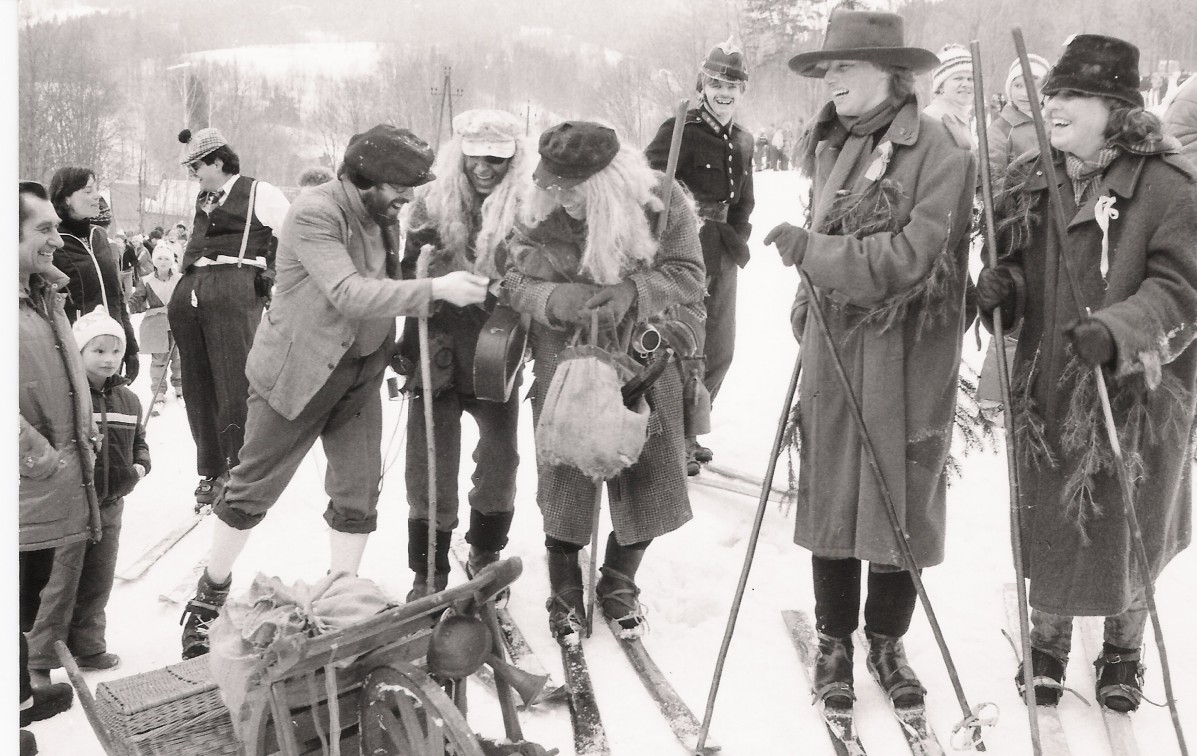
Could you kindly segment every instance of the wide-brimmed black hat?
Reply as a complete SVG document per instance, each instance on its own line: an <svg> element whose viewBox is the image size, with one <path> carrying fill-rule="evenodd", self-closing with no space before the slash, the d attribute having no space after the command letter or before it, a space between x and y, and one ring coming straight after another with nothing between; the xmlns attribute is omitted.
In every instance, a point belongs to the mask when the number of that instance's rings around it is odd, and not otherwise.
<svg viewBox="0 0 1197 756"><path fill-rule="evenodd" d="M805 77L822 78L825 74L827 62L838 60L857 60L906 68L915 73L927 72L941 63L937 56L929 50L905 45L903 20L898 14L883 12L838 10L832 13L821 50L799 54L790 59L789 66L793 71Z"/></svg>
<svg viewBox="0 0 1197 756"><path fill-rule="evenodd" d="M1116 98L1135 107L1144 107L1144 101L1139 88L1139 50L1135 45L1117 38L1093 34L1077 34L1067 42L1064 52L1049 74L1041 89L1045 96L1068 90L1091 96Z"/></svg>

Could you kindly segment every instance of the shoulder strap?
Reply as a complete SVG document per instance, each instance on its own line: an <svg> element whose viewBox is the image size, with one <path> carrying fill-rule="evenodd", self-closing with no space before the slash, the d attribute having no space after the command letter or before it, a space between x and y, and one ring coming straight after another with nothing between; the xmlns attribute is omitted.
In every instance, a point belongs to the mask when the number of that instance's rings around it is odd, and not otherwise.
<svg viewBox="0 0 1197 756"><path fill-rule="evenodd" d="M257 185L258 181L254 178L251 184L243 234L239 252L237 264L240 268L246 251L251 224L255 215L254 211Z"/></svg>

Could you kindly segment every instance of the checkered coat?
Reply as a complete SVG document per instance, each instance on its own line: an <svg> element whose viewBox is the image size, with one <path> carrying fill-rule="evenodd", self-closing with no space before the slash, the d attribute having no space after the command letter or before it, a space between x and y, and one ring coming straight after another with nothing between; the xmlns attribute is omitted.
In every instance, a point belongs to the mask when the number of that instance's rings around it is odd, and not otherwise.
<svg viewBox="0 0 1197 756"><path fill-rule="evenodd" d="M692 518L686 484L681 381L677 371L666 370L646 395L652 410L648 426L648 438L638 461L608 482L609 505L616 538L623 545L658 537L676 529ZM574 333L550 326L546 311L547 300L559 282L535 276L519 263L545 245L575 249L578 261L585 244L585 224L573 222L560 208L535 227L518 226L509 243L511 265L503 286L512 307L532 316L531 342L536 383L532 391L534 416L538 422L543 400L557 367L559 355ZM675 304L701 303L705 273L697 232L697 220L676 181L673 185L669 219L657 257L650 266L627 276L636 284L637 296L632 312L639 323ZM591 538L595 484L572 467L543 465L538 461L538 503L543 513L545 534L564 541L585 545ZM568 280L587 281L579 271Z"/></svg>

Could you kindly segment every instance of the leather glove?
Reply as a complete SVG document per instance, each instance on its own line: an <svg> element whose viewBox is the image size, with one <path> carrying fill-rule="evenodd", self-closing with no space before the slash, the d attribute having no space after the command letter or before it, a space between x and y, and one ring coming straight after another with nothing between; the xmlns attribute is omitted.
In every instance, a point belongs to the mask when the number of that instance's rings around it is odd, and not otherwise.
<svg viewBox="0 0 1197 756"><path fill-rule="evenodd" d="M555 286L546 303L546 312L550 321L558 325L581 324L589 324L589 313L582 313L585 304L594 296L596 287L590 284L576 283L562 283Z"/></svg>
<svg viewBox="0 0 1197 756"><path fill-rule="evenodd" d="M764 245L775 244L783 265L800 267L805 255L810 234L804 229L795 226L789 223L784 222L774 227L764 239Z"/></svg>
<svg viewBox="0 0 1197 756"><path fill-rule="evenodd" d="M591 298L584 303L583 308L588 312L597 311L600 325L613 326L621 323L635 302L637 295L635 283L629 279L617 284L602 286Z"/></svg>
<svg viewBox="0 0 1197 756"><path fill-rule="evenodd" d="M1012 304L1015 293L1013 278L1009 272L1002 269L994 269L986 267L981 270L977 277L975 287L977 308L984 314L990 314L999 306L1006 310Z"/></svg>
<svg viewBox="0 0 1197 756"><path fill-rule="evenodd" d="M266 269L259 272L254 281L255 292L258 297L264 299L267 305L271 302L275 277L275 272L269 269Z"/></svg>
<svg viewBox="0 0 1197 756"><path fill-rule="evenodd" d="M130 383L134 382L139 374L140 367L139 356L137 352L130 352L125 355L123 362L123 372L125 376Z"/></svg>
<svg viewBox="0 0 1197 756"><path fill-rule="evenodd" d="M1114 361L1116 349L1112 335L1106 325L1095 319L1088 317L1076 320L1065 326L1063 331L1073 350L1089 366L1104 366Z"/></svg>

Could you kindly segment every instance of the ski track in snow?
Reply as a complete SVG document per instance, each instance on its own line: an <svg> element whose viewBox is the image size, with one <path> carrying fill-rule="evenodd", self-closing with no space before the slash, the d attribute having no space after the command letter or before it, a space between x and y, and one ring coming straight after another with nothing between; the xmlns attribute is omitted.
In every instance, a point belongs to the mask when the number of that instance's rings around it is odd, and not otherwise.
<svg viewBox="0 0 1197 756"><path fill-rule="evenodd" d="M923 574L970 704L993 701L1002 709L999 724L985 734L990 754L1031 754L1026 713L1014 687L1015 660L1000 630L1005 624L1000 586L1013 580L1005 457L1002 449L962 457L964 475L949 488L947 561ZM832 753L778 614L782 608L812 610L808 553L792 544L793 519L770 503L721 685L711 732L726 754ZM745 496L692 486L693 522L653 543L638 577L651 626L644 644L700 719L745 552L756 504ZM787 318L798 279L760 241L778 221L801 222L805 188L795 172L757 174L751 265L740 272L737 357L715 407L709 443L721 464L763 474L797 348ZM207 551L211 519L205 521L135 583L116 583L108 609L108 648L124 660L118 670L85 674L90 686L179 661L180 607L159 602ZM317 445L270 516L255 530L236 570L234 592L245 589L255 572L316 582L328 569L323 454ZM127 500L118 570L191 514L194 450L183 409L172 397L147 430L154 470ZM598 628L585 651L613 754L684 754L610 634ZM544 601L548 591L535 489L531 410L525 403L520 441L523 452L515 522L506 556L521 556L525 574L515 583L510 608L545 667L562 680L559 652L547 629ZM407 509L403 483L404 401L384 402L383 450L390 465L381 496L378 529L367 548L361 572L398 597L411 586L405 547ZM1197 610L1187 598L1197 585L1197 550L1191 548L1175 559L1156 586L1177 696L1190 741L1197 733L1197 650L1184 633L1197 623ZM921 608L905 644L912 664L929 689L928 716L946 746L961 712ZM895 722L857 654L858 728L871 756L909 753ZM102 755L77 702L69 712L31 726L43 754ZM1109 753L1098 709L1067 695L1061 709L1074 753L1101 756ZM523 714L526 737L570 755L572 740L566 708L558 705ZM1134 719L1144 753L1178 753L1167 709L1145 705ZM493 737L503 736L498 704L489 691L475 684L469 718L475 730ZM1149 628L1146 657L1148 698L1164 700L1158 658ZM468 490L475 429L468 417L463 422L462 499ZM965 339L965 360L978 370L983 357L970 330ZM135 388L149 407L149 355ZM1071 678L1086 679L1080 666L1091 662L1077 650L1071 662ZM777 481L785 486L785 460L778 464ZM611 529L604 511L601 538ZM465 528L467 504L458 509ZM455 567L453 583L465 577Z"/></svg>

